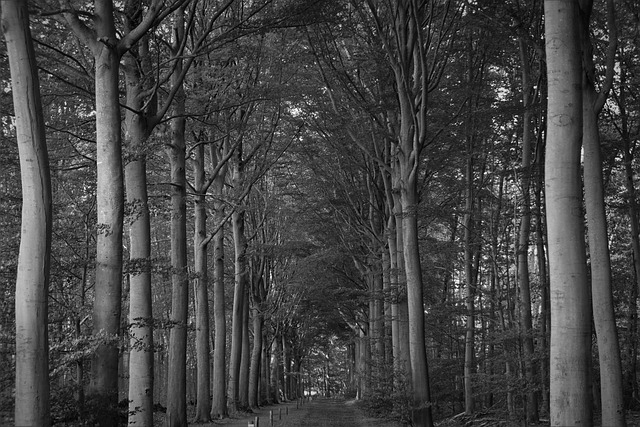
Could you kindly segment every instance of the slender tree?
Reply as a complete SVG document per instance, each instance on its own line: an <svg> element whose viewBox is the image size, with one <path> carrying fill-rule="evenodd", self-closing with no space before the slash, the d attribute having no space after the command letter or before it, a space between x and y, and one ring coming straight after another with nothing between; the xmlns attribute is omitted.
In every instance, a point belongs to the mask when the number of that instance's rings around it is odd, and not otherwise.
<svg viewBox="0 0 640 427"><path fill-rule="evenodd" d="M189 280L187 268L187 238L186 225L187 221L186 198L186 177L185 96L182 82L178 77L182 72L183 60L179 55L181 44L185 42L185 10L182 6L176 11L173 26L175 33L172 49L175 62L175 71L172 75L172 83L177 90L173 111L174 117L171 122L171 141L168 150L171 173L171 267L172 279L171 326L169 342L169 369L167 387L167 408L166 423L168 427L187 426L187 412L186 389L188 298Z"/></svg>
<svg viewBox="0 0 640 427"><path fill-rule="evenodd" d="M238 203L242 205L235 209L232 214L232 227L234 243L235 263L235 270L234 275L235 279L232 321L232 335L230 361L229 375L228 408L234 413L240 409L240 386L239 381L243 347L244 300L247 296L245 290L248 285L247 276L247 264L246 260L247 244L245 233L245 212L242 206L244 202L242 198L238 197ZM246 184L245 177L245 162L241 143L237 149L233 164L233 185L240 193Z"/></svg>
<svg viewBox="0 0 640 427"><path fill-rule="evenodd" d="M408 306L409 334L409 359L411 372L413 400L412 405L412 419L416 426L433 426L429 377L425 347L424 294L418 235L418 185L420 177L421 156L426 145L428 136L427 125L428 93L437 86L445 63L444 58L434 53L446 45L456 15L454 6L450 1L439 4L407 0L389 4L368 0L367 4L374 21L377 33L384 48L395 79L398 109L397 150L397 164L399 171L399 190L402 213L402 235ZM435 26L428 26L425 32L425 22L440 22L437 32Z"/></svg>
<svg viewBox="0 0 640 427"><path fill-rule="evenodd" d="M48 299L52 225L52 196L48 156L45 137L45 126L41 101L37 65L29 25L29 19L26 2L11 0L1 4L1 23L6 43L10 69L16 133L19 154L22 189L22 222L15 295L16 354L15 363L15 426L48 426L51 422L49 402Z"/></svg>
<svg viewBox="0 0 640 427"><path fill-rule="evenodd" d="M523 336L523 352L525 371L525 377L530 391L527 392L526 415L528 421L538 422L538 411L537 396L534 385L535 381L534 372L534 342L532 317L529 260L529 244L531 225L531 184L533 127L533 110L535 99L530 61L529 48L524 37L519 37L518 42L520 57L522 81L522 102L523 106L522 119L522 157L521 166L522 208L517 247L517 262L518 282L520 293L520 319Z"/></svg>
<svg viewBox="0 0 640 427"><path fill-rule="evenodd" d="M597 337L600 368L601 400L603 423L613 426L625 426L622 390L622 372L611 281L611 265L604 197L603 178L598 119L613 83L617 37L613 0L607 0L607 20L609 28L609 44L606 62L606 77L599 94L595 88L595 66L589 26L593 5L592 0L581 0L580 4L581 20L581 36L583 59L582 95L583 109L584 186L591 264L591 285L594 322Z"/></svg>
<svg viewBox="0 0 640 427"><path fill-rule="evenodd" d="M210 371L209 303L208 287L207 250L210 239L207 238L206 223L207 216L206 211L206 194L207 190L205 176L205 143L199 140L194 150L195 156L193 164L194 186L196 193L194 200L194 225L195 225L193 246L194 250L195 275L196 325L197 383L196 420L203 422L209 421L211 408L210 389L211 380Z"/></svg>
<svg viewBox="0 0 640 427"><path fill-rule="evenodd" d="M125 166L126 200L131 211L129 225L129 350L129 424L148 426L153 425L154 369L151 269L151 228L147 189L147 173L145 149L144 144L150 132L147 115L153 115L156 103L150 102L145 105L142 92L149 89L149 80L145 80L143 74L149 72L148 40L144 37L135 52L129 52L124 57L124 67L126 80L127 108L125 112L124 130L125 134L124 141L132 159ZM141 19L142 9L139 2L127 1L125 31L130 31L138 25Z"/></svg>
<svg viewBox="0 0 640 427"><path fill-rule="evenodd" d="M216 230L212 236L213 254L213 260L214 326L215 330L214 345L213 378L211 413L211 417L215 419L223 418L228 414L226 398L226 338L227 340L224 270L224 234L226 219L224 195L224 187L228 166L227 162L221 160L226 154L234 152L229 149L230 143L228 135L222 137L222 143L217 146L211 148L212 161L219 166L219 171L214 178L211 191L214 198L213 218L214 226Z"/></svg>

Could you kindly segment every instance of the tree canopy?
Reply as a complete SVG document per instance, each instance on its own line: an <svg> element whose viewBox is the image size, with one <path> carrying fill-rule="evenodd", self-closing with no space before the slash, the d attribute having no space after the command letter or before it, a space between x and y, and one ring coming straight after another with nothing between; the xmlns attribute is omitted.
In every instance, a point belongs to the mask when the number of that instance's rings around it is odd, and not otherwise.
<svg viewBox="0 0 640 427"><path fill-rule="evenodd" d="M373 412L421 426L450 418L564 422L576 415L559 403L558 393L577 396L587 420L624 426L624 414L638 410L638 295L640 271L637 177L639 27L640 6L632 1L560 1L557 10L544 1L426 1L150 0L96 1L29 0L30 30L37 66L51 180L52 212L47 304L49 423L128 422L151 425L165 414L169 425L208 421L253 407L312 394L339 395L361 399ZM0 183L0 423L17 421L21 410L14 400L18 350L16 329L21 301L18 251L28 225L21 216L24 171L9 60L10 33L0 47L1 102ZM580 386L562 379L557 372L581 365ZM561 334L564 326L581 332L581 336ZM573 71L573 84L557 78ZM557 24L565 12L572 27Z"/></svg>

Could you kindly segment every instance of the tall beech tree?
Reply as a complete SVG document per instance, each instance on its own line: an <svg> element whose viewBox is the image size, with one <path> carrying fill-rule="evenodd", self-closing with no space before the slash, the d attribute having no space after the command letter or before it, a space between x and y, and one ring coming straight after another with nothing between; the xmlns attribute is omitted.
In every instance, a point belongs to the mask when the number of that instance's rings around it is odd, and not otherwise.
<svg viewBox="0 0 640 427"><path fill-rule="evenodd" d="M116 36L113 5L111 0L96 0L94 4L95 28L91 31L74 12L65 12L64 17L76 33L93 52L95 63L96 133L97 199L98 228L96 262L96 282L94 294L93 330L95 334L106 334L106 341L97 349L92 362L91 393L112 408L116 408L118 385L118 348L115 339L120 333L122 282L122 251L124 200L123 173L121 150L122 143L119 98L119 59L125 48Z"/></svg>
<svg viewBox="0 0 640 427"><path fill-rule="evenodd" d="M547 222L551 285L550 408L551 424L558 426L590 426L593 422L591 399L590 361L591 347L591 316L584 236L580 155L582 138L582 64L580 40L578 2L571 0L545 0L545 30L548 86L547 139L545 158L546 217Z"/></svg>
<svg viewBox="0 0 640 427"><path fill-rule="evenodd" d="M622 372L614 308L610 254L604 196L602 164L598 119L613 83L617 37L613 0L607 0L607 17L609 37L605 67L606 74L599 93L596 89L596 76L593 49L589 27L593 6L592 0L580 1L580 23L583 63L582 91L583 117L584 186L591 271L591 288L594 324L597 338L600 368L601 404L603 421L612 426L625 426L622 390Z"/></svg>
<svg viewBox="0 0 640 427"><path fill-rule="evenodd" d="M20 241L15 296L16 353L15 364L15 425L50 426L48 314L48 293L50 270L52 223L52 195L48 156L45 135L45 125L41 100L37 67L30 28L26 1L12 0L1 4L1 24L6 43L10 69L16 133L20 160L20 170L22 189L22 208Z"/></svg>
<svg viewBox="0 0 640 427"><path fill-rule="evenodd" d="M152 1L138 25L118 40L113 2L109 0L95 0L92 13L70 9L66 1L60 0L61 13L68 25L93 54L95 74L96 125L97 205L98 223L96 263L96 283L94 293L93 329L95 334L104 334L106 339L95 352L92 365L91 391L104 405L113 409L117 406L118 392L118 347L115 338L120 334L120 327L123 265L122 258L124 201L121 120L119 98L119 84L120 58L147 33L154 24L160 21L181 2L175 2L166 7L161 0ZM101 422L114 422L115 412L111 411ZM83 18L87 13L94 18L92 29Z"/></svg>
<svg viewBox="0 0 640 427"><path fill-rule="evenodd" d="M534 134L533 111L537 95L534 86L531 65L530 47L524 37L520 36L518 40L518 48L520 56L522 83L522 159L521 163L522 211L518 235L517 251L516 253L517 261L518 283L520 291L520 318L523 337L523 346L526 382L531 385L531 391L527 393L527 419L532 422L538 422L538 408L537 395L533 386L535 380L533 323L532 318L529 254L531 227L531 189L532 161Z"/></svg>
<svg viewBox="0 0 640 427"><path fill-rule="evenodd" d="M126 78L127 106L125 113L125 140L130 160L125 167L127 202L131 210L130 241L130 328L131 338L129 363L131 383L129 389L130 411L130 423L138 422L138 418L151 416L153 396L149 391L153 374L151 291L151 260L149 210L148 204L146 159L148 151L147 142L152 133L168 113L175 98L181 94L181 85L195 61L196 53L207 49L210 35L223 12L230 6L232 0L227 0L216 8L207 21L198 31L192 29L192 43L189 47L193 55L188 56L182 65L171 70L170 88L159 106L158 87L155 83L149 46L149 38L145 37L125 56L124 69ZM206 232L206 216L202 202L212 179L205 181L203 176L197 175L201 167L204 174L204 147L201 143L196 149L198 167L193 174L203 181L194 183L197 192L195 213L197 228L196 235L203 238L194 244L197 279L196 289L207 291L206 262L206 252L199 251L211 240L202 234ZM209 391L202 388L211 381L207 370L203 369L199 377L199 393L207 397L198 400L200 406L197 419L209 420ZM133 0L126 3L125 12L125 33L137 26L142 17L141 3ZM208 349L208 309L197 310L196 317L199 324L196 334L199 345ZM187 48L186 39L174 46L174 60L181 58ZM198 366L209 366L208 351L198 353ZM197 2L193 2L189 11L190 17L195 13ZM202 305L202 292L197 292L197 302ZM146 423L151 421L145 418Z"/></svg>
<svg viewBox="0 0 640 427"><path fill-rule="evenodd" d="M223 197L224 193L225 180L228 169L228 162L223 158L227 158L234 152L230 148L230 136L226 133L219 144L212 146L211 153L212 161L217 165L218 171L212 183L211 192L214 198L213 207L213 219L215 230L212 235L213 257L213 268L214 326L215 330L213 364L213 381L211 403L211 417L215 419L223 418L228 414L226 398L226 333L224 265L224 233L226 220L226 203Z"/></svg>
<svg viewBox="0 0 640 427"><path fill-rule="evenodd" d="M424 287L418 240L418 184L420 179L422 154L428 140L427 117L429 92L437 87L447 59L438 54L450 40L452 27L457 10L453 2L449 1L439 4L407 0L391 4L369 0L367 4L375 23L377 34L387 54L387 59L394 75L397 93L398 111L397 148L395 152L399 168L400 198L402 209L402 229L404 264L407 288L409 331L409 357L413 391L412 420L416 426L433 426L431 396L426 351L424 313Z"/></svg>
<svg viewBox="0 0 640 427"><path fill-rule="evenodd" d="M185 94L183 84L179 77L183 68L182 50L181 46L186 43L185 28L185 8L181 7L175 12L173 26L172 55L175 62L175 70L170 81L177 92L173 107L173 117L171 121L171 136L167 151L170 166L171 194L171 269L172 283L169 349L169 369L167 385L167 404L166 425L171 426L187 426L187 398L186 394L187 344L188 300L189 281L187 259L186 156L186 139Z"/></svg>
<svg viewBox="0 0 640 427"><path fill-rule="evenodd" d="M232 179L233 185L237 192L236 200L239 205L232 213L232 227L234 246L234 267L234 287L232 321L232 334L230 360L229 375L228 404L229 410L234 413L241 409L240 400L240 373L243 345L244 321L244 301L247 296L248 277L247 260L247 239L245 233L245 215L244 200L240 196L243 189L246 185L245 161L242 141L236 150L232 165ZM240 120L244 120L242 114ZM243 111L244 115L249 115Z"/></svg>
<svg viewBox="0 0 640 427"><path fill-rule="evenodd" d="M127 107L124 122L124 142L131 155L131 159L125 166L126 200L131 211L129 225L129 337L129 424L153 425L153 378L153 326L151 272L151 228L147 188L147 170L144 144L150 132L146 118L155 114L156 106L154 102L145 103L142 93L152 85L153 81L145 78L150 72L148 39L143 38L136 49L124 55L124 68L126 80L126 97ZM140 3L128 1L126 10L125 31L129 31L139 24L142 11Z"/></svg>

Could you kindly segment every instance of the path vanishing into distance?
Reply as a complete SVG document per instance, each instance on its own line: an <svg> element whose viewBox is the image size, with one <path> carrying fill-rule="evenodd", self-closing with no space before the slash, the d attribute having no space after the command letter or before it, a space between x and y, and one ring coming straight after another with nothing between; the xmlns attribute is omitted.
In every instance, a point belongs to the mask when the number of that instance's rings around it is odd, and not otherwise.
<svg viewBox="0 0 640 427"><path fill-rule="evenodd" d="M359 409L353 400L318 398L297 406L295 401L261 408L253 414L248 414L238 418L232 418L205 424L196 424L200 426L248 427L250 421L254 421L256 416L259 418L259 427L270 427L270 412L272 412L274 420L273 427L367 427L371 426L378 427L400 427L401 424L385 420L367 417L363 411Z"/></svg>

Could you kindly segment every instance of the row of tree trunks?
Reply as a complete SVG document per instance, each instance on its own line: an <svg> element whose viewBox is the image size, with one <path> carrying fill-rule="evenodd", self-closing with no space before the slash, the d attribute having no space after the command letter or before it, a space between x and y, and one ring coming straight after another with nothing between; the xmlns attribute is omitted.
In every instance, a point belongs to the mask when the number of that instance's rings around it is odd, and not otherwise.
<svg viewBox="0 0 640 427"><path fill-rule="evenodd" d="M361 335L357 360L364 379L361 393L371 391L371 361L386 362L385 325L390 325L392 352L398 370L410 373L415 425L431 425L430 400L424 322L424 286L418 242L419 190L424 164L421 154L426 145L427 96L433 84L426 75L427 62L421 24L427 7L411 0L392 6L395 23L391 30L400 36L399 46L383 39L394 75L400 109L383 118L394 136L384 143L389 154L375 179L384 176L386 206L380 206L382 197L369 189L370 248L375 252L361 272L367 279L371 301L357 329ZM206 422L211 415L225 416L228 406L233 410L259 404L259 385L273 383L269 398L278 401L280 387L287 397L291 388L285 372L291 372L286 324L274 326L273 341L267 341L261 304L268 296L257 297L249 282L243 203L247 184L240 178L241 150L233 186L237 192L232 220L235 244L236 290L234 301L230 383L225 384L225 312L222 256L224 204L215 205L216 230L211 237L214 244L215 335L213 400L209 401L209 346L206 248L208 244L204 198L208 190L204 172L204 145L195 147L196 233L194 240L198 377L198 419ZM79 30L93 50L98 68L96 74L98 149L98 265L96 278L95 333L106 334L93 362L92 391L115 409L118 374L115 339L119 332L122 285L122 223L123 213L122 156L119 150L119 106L105 105L117 99L119 59L132 42L116 43L111 2L96 1L96 15L109 18L98 23L92 37ZM148 423L151 412L153 381L150 274L150 230L143 145L153 127L142 114L133 113L142 109L136 61L129 57L125 61L127 80L126 145L134 155L126 167L128 205L133 208L130 231L130 374L134 384L129 389L131 422ZM589 224L593 306L600 354L603 411L607 419L623 425L618 346L612 307L611 278L602 190L602 162L600 158L597 119L604 100L595 90L589 56L584 56L581 64L582 92L574 98L584 107L579 115L584 144L586 205ZM186 337L188 290L186 228L185 121L179 117L173 119L170 149L172 201L172 269L173 283L171 321L168 425L186 424ZM534 361L528 257L531 222L530 177L532 145L530 83L527 73L528 58L523 53L524 121L522 169L523 208L516 252L518 267L523 373L528 384L533 384L537 371ZM468 188L465 224L467 299L468 312L464 372L466 412L473 412L473 378L477 353L486 351L484 334L477 349L475 306L482 307L483 295L474 293L478 282L478 252L472 252L474 236L473 145L471 141L466 176ZM564 310L567 270L556 268L565 236L557 233L569 225L570 231L578 232L569 218L558 218L552 226L552 273L555 317ZM561 155L571 156L568 166L575 169L576 148L550 144L554 159L547 166L551 216L567 207L558 203L558 171L566 166ZM176 102L175 113L180 117L184 111L184 94L181 88L181 39L185 39L182 8L176 18L178 40L174 46ZM542 293L542 350L548 329L546 277L541 223L538 219L538 254ZM580 282L584 269L576 267L578 281L572 285L581 333L587 334L584 283ZM570 129L552 109L549 134L556 143L559 134L575 143L575 129ZM507 282L507 306L502 314L503 329L512 329L514 321L512 302L517 300ZM590 53L588 33L589 0L578 4L583 15L582 52ZM530 422L537 419L536 392L528 392L527 413ZM573 219L578 216L576 181L569 190ZM124 33L134 33L143 20L138 9L135 14ZM589 369L589 360L563 360L560 371L569 365ZM224 173L211 190L221 202L224 192ZM551 405L555 418L566 416L553 394ZM254 349L250 356L249 319L254 315ZM382 295L385 288L395 295L388 307L384 307ZM384 6L371 1L367 2L375 19ZM587 346L579 346L560 356L570 357ZM562 342L559 327L551 350ZM77 15L69 14L70 25L77 29ZM378 268L388 256L388 272ZM586 263L581 254L574 253L578 264ZM629 169L630 194L633 190L633 173ZM381 255L386 237L389 253ZM224 402L226 385L229 389L229 402ZM144 57L145 43L140 44L140 57ZM515 412L510 395L509 412ZM505 369L514 372L509 360ZM543 380L549 369L542 367Z"/></svg>

